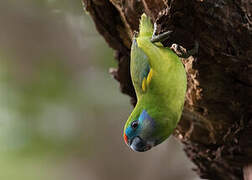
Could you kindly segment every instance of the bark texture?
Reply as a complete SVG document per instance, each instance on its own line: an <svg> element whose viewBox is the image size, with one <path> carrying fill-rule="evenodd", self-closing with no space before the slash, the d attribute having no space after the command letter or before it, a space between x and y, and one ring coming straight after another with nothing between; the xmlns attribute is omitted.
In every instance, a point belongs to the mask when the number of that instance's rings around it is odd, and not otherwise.
<svg viewBox="0 0 252 180"><path fill-rule="evenodd" d="M212 179L237 180L249 177L247 169L252 165L252 107L251 103L252 99L252 2L249 0L109 0L83 0L86 9L92 17L96 25L97 29L107 42L116 52L116 58L118 61L118 69L110 70L115 79L119 81L122 92L128 94L131 98L133 106L136 102L136 96L131 82L129 69L130 59L130 49L133 32L138 30L139 18L144 11L157 24L158 33L169 30L173 31L172 37L164 44L169 47L173 42L181 45L188 50L192 49L196 40L199 44L199 51L196 57L191 57L183 60L187 72L188 80L188 85L185 108L182 118L174 134L181 141L185 144L185 151L188 156L197 166L196 172L203 178Z"/></svg>

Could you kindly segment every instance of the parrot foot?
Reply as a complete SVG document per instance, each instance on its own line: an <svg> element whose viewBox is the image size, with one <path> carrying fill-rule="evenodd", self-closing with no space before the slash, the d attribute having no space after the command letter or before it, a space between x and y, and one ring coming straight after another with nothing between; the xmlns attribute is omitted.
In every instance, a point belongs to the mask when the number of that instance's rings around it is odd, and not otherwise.
<svg viewBox="0 0 252 180"><path fill-rule="evenodd" d="M170 38L170 33L171 35L172 31L168 31L164 32L158 35L154 35L153 33L151 40L152 43L159 42L161 42L169 38Z"/></svg>
<svg viewBox="0 0 252 180"><path fill-rule="evenodd" d="M199 44L196 40L194 48L188 51L184 48L181 46L177 44L171 44L173 45L169 48L181 58L187 58L194 55L198 53ZM155 35L156 33L157 26L155 22L154 24L154 29L151 40L149 40L153 43L160 42L162 42L170 38L173 31L167 31L162 33L158 35Z"/></svg>
<svg viewBox="0 0 252 180"><path fill-rule="evenodd" d="M186 51L186 49L181 46L177 44L172 44L172 46L170 47L174 52L175 53L181 58L187 58L194 55L198 53L199 44L196 40L194 48L188 51Z"/></svg>
<svg viewBox="0 0 252 180"><path fill-rule="evenodd" d="M167 31L162 33L158 35L155 35L156 33L157 26L155 22L154 25L154 29L151 40L149 40L153 43L157 42L161 42L169 38L170 38L170 36L172 32L173 31Z"/></svg>

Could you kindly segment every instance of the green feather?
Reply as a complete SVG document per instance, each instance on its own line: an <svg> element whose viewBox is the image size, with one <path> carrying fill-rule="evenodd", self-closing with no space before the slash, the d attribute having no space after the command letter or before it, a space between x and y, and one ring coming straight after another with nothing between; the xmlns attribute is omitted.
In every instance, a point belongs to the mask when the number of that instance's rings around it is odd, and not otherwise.
<svg viewBox="0 0 252 180"><path fill-rule="evenodd" d="M147 128L143 127L138 135L145 141L149 141L156 140L155 146L163 141L172 133L180 119L184 105L186 89L187 85L186 74L184 67L180 59L173 51L168 48L163 47L160 43L151 43L150 39L151 39L153 32L153 26L149 18L144 14L143 14L140 21L140 29L139 36L134 39L131 48L131 65L130 63L132 81L137 95L137 103L125 125L124 132L130 126L132 122L137 120L144 109L155 122L154 131L152 128L151 134L148 134ZM145 90L142 89L143 80L146 86ZM150 68L152 72L150 74Z"/></svg>

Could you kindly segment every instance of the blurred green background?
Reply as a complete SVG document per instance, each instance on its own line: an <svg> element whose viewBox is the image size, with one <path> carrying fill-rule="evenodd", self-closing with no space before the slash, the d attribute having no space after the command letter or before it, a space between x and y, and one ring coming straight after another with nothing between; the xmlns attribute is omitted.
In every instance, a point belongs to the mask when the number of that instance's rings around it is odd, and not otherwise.
<svg viewBox="0 0 252 180"><path fill-rule="evenodd" d="M123 126L132 109L129 101L129 97L120 93L119 85L108 73L109 67L116 67L116 62L113 58L113 51L108 47L103 38L99 36L90 17L83 9L81 0L70 1L66 0L9 0L0 2L0 167L1 171L0 176L1 180L81 180L142 180L196 180L196 174L190 170L194 167L186 157L179 142L172 137L164 143L148 152L142 153L133 152L124 144L122 136Z"/></svg>

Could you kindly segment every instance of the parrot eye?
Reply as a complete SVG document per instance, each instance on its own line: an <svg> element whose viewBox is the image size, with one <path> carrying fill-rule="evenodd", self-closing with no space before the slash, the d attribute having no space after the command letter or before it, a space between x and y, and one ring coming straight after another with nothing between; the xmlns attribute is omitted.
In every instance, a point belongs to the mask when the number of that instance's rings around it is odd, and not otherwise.
<svg viewBox="0 0 252 180"><path fill-rule="evenodd" d="M138 127L138 122L137 121L133 121L131 124L131 126L134 130L135 129Z"/></svg>

